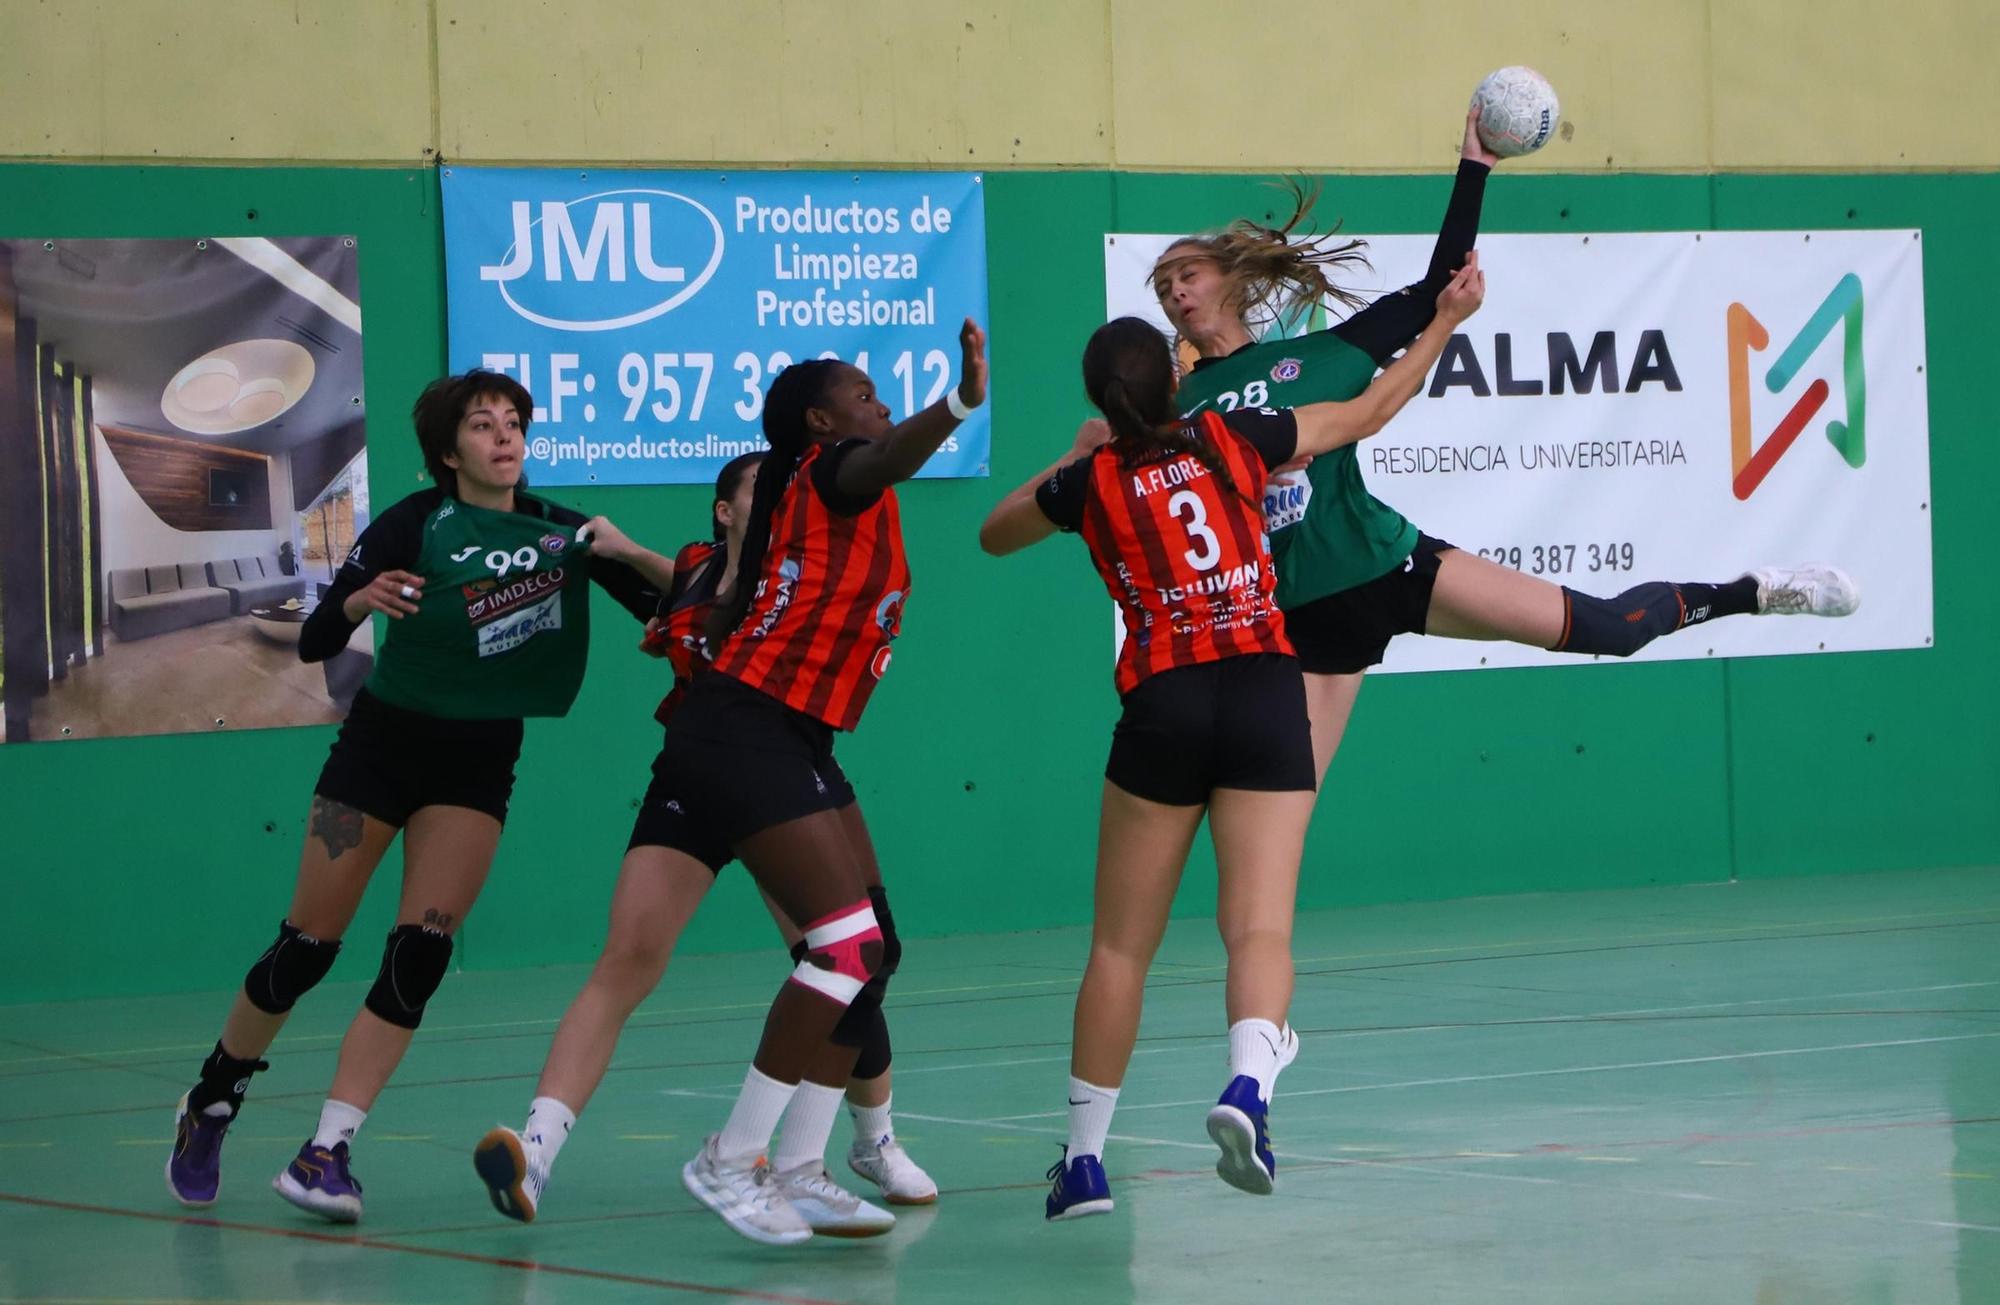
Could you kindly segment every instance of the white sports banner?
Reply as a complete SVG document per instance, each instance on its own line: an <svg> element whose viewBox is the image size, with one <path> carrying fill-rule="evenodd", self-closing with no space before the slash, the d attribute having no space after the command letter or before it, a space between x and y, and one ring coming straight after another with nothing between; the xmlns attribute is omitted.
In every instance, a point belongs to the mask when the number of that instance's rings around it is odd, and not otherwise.
<svg viewBox="0 0 2000 1305"><path fill-rule="evenodd" d="M1487 301L1447 349L1422 393L1358 452L1371 491L1429 533L1521 571L1605 597L1647 580L1728 581L1759 565L1830 561L1852 573L1862 592L1860 610L1845 619L1731 617L1653 642L1636 659L1674 659L1928 647L1932 634L1932 572L1921 238L1916 231L1484 235L1478 244L1488 283ZM1514 645L1404 636L1391 644L1384 671L1576 664L1582 659ZM1173 236L1119 233L1105 239L1108 314L1143 316L1170 331L1149 289L1148 271ZM1372 295L1422 278L1434 236L1370 237L1373 272L1353 288Z"/></svg>

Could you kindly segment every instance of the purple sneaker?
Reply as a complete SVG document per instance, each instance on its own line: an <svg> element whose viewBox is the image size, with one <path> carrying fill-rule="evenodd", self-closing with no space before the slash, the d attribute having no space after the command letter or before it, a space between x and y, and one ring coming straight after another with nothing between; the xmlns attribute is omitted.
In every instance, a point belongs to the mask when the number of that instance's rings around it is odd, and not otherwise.
<svg viewBox="0 0 2000 1305"><path fill-rule="evenodd" d="M188 1110L188 1096L184 1094L176 1109L176 1139L165 1169L168 1189L181 1205L198 1208L213 1205L218 1193L221 1146L234 1115L212 1116Z"/></svg>
<svg viewBox="0 0 2000 1305"><path fill-rule="evenodd" d="M308 1141L285 1169L273 1181L272 1185L279 1195L294 1205L334 1222L351 1223L358 1221L362 1212L362 1185L351 1175L349 1146L344 1140L331 1148L319 1147Z"/></svg>

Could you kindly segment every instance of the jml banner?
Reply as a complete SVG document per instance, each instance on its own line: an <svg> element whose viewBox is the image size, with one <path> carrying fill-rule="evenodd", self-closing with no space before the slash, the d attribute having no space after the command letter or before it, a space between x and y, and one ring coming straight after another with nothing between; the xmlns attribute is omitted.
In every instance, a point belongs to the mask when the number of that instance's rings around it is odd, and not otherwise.
<svg viewBox="0 0 2000 1305"><path fill-rule="evenodd" d="M1608 596L1643 580L1728 581L1762 564L1831 561L1858 578L1862 606L1847 619L1731 618L1653 642L1639 659L1672 659L1926 647L1933 637L1930 501L1921 238L1918 231L1487 235L1478 244L1489 287L1485 306L1451 342L1421 394L1358 452L1371 491L1431 534L1508 566L1578 590ZM1404 671L1575 664L1578 660L1523 647L1404 636L1391 645L1383 670ZM1117 233L1105 239L1108 312L1143 316L1170 330L1149 289L1149 270L1172 236ZM1435 240L1395 235L1368 240L1374 271L1357 289L1376 294L1420 279ZM1275 349L1272 369L1301 366ZM1258 405L1266 396L1245 392L1235 402Z"/></svg>
<svg viewBox="0 0 2000 1305"><path fill-rule="evenodd" d="M526 465L532 484L544 485L710 482L730 457L763 447L760 425L766 386L792 360L837 356L869 372L897 421L937 400L959 379L958 333L964 318L987 319L983 191L978 175L945 173L712 173L453 168L442 174L451 369L483 366L520 379L537 400ZM956 477L988 475L990 419L984 407L962 425L920 475Z"/></svg>

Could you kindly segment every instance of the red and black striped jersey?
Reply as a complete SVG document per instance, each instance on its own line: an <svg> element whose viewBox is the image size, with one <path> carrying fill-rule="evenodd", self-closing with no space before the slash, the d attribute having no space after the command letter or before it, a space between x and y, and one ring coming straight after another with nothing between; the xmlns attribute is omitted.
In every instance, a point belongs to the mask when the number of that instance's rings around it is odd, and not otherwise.
<svg viewBox="0 0 2000 1305"><path fill-rule="evenodd" d="M1269 468L1290 460L1296 448L1296 421L1290 413L1249 410L1226 414L1207 411L1187 418L1182 427L1208 446L1234 483L1234 492L1193 453L1160 452L1136 459L1116 441L1062 468L1037 490L1037 503L1056 525L1081 533L1107 589L1120 608L1126 635L1116 666L1115 681L1121 695L1157 672L1249 653L1292 653L1279 611L1262 515L1262 495Z"/></svg>
<svg viewBox="0 0 2000 1305"><path fill-rule="evenodd" d="M744 618L715 654L714 669L836 729L853 730L876 683L886 671L911 582L903 544L898 503L893 489L848 513L828 501L830 477L816 473L815 463L848 446L815 445L807 450L772 515L772 531L754 596Z"/></svg>
<svg viewBox="0 0 2000 1305"><path fill-rule="evenodd" d="M686 544L674 557L674 585L654 623L650 625L641 647L668 660L674 675L674 685L653 714L662 725L666 724L698 670L706 666L703 625L715 601L719 580L727 558L723 544L708 539Z"/></svg>

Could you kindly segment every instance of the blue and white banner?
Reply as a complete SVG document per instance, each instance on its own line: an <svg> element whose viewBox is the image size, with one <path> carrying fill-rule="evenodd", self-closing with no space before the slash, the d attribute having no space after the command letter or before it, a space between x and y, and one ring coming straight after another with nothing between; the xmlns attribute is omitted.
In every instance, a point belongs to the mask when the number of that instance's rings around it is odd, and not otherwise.
<svg viewBox="0 0 2000 1305"><path fill-rule="evenodd" d="M450 365L454 372L481 366L519 378L536 399L525 467L537 486L710 482L729 458L763 446L760 422L769 379L794 359L838 356L870 372L897 422L938 400L959 378L958 332L966 316L987 324L983 190L978 175L958 173L710 173L453 167L442 172ZM984 477L989 472L990 409L980 408L919 473L931 477Z"/></svg>

